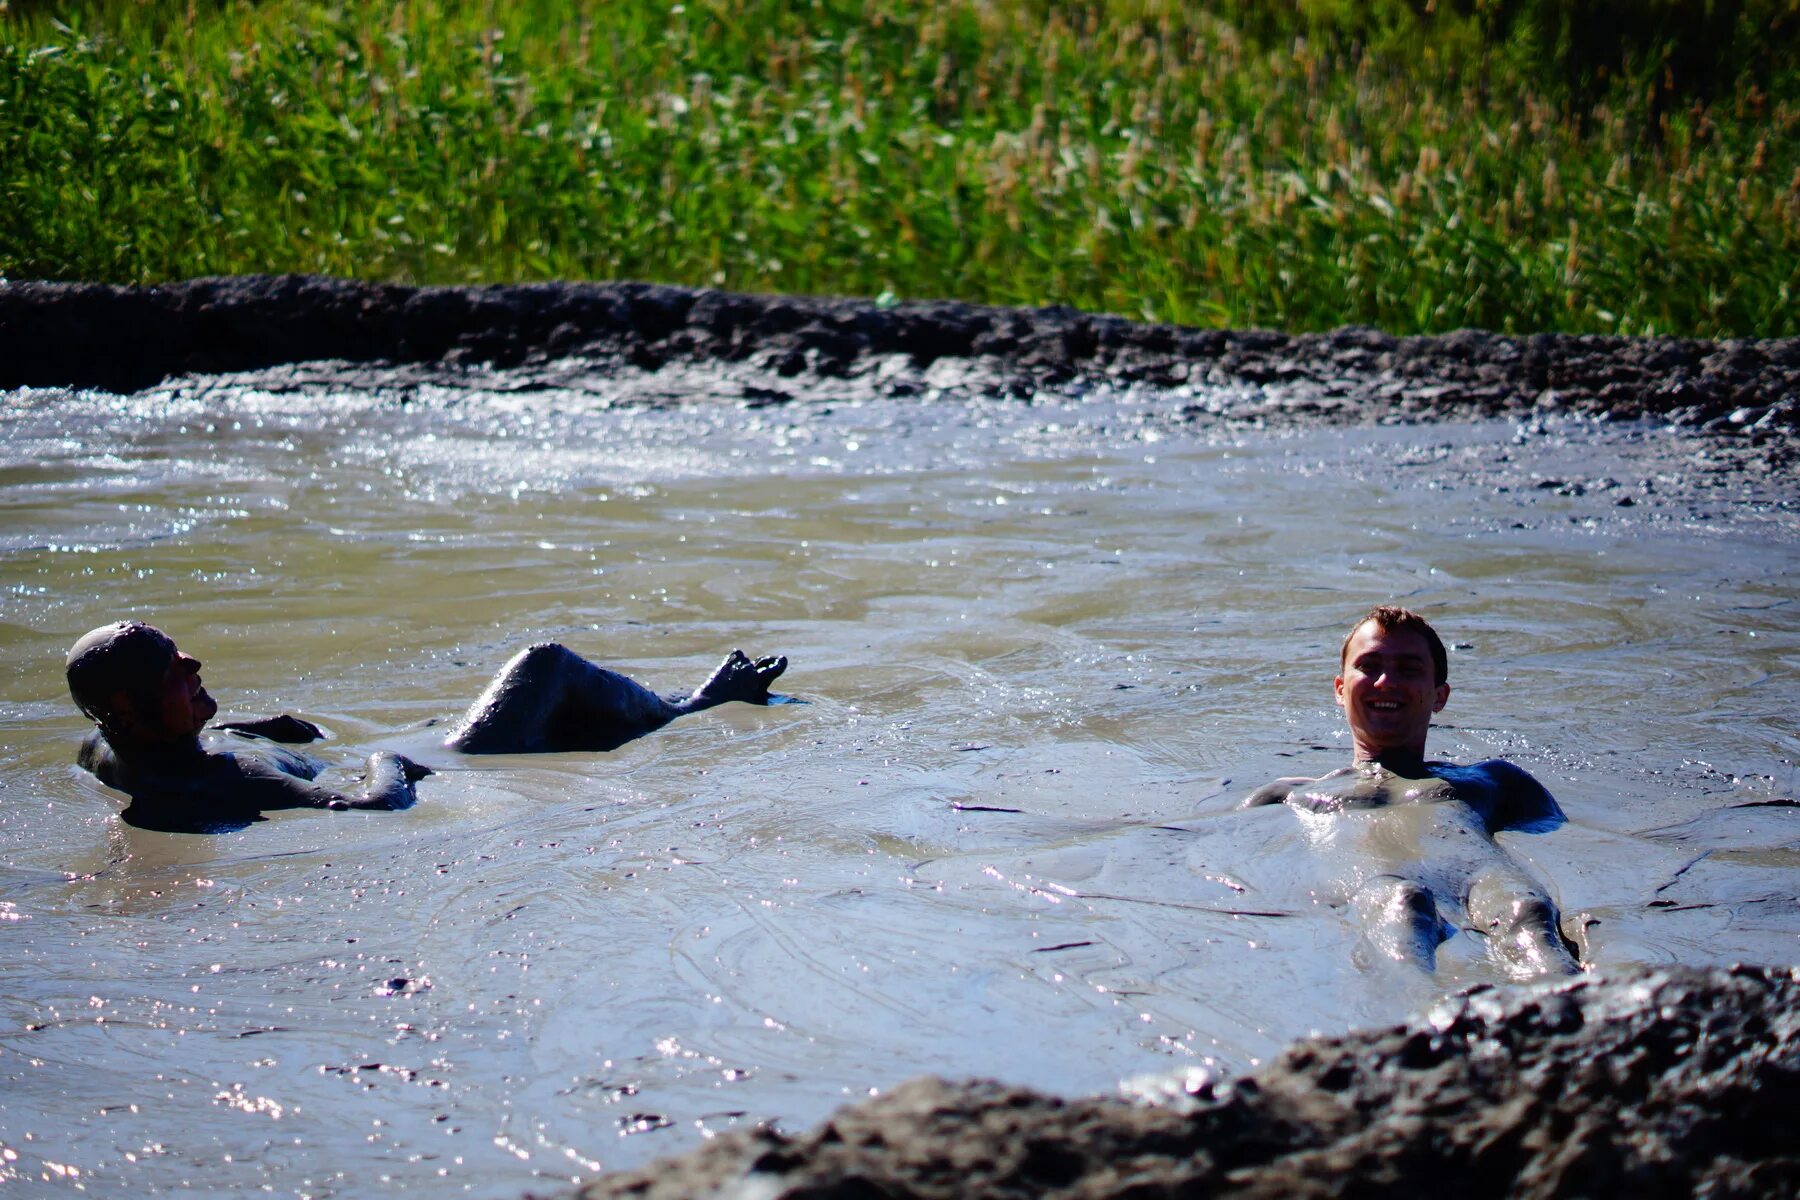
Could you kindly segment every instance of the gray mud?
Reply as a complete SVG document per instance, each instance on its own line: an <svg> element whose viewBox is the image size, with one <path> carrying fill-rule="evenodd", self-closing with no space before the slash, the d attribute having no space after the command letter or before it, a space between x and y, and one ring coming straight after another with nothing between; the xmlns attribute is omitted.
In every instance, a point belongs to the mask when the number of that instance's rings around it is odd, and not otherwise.
<svg viewBox="0 0 1800 1200"><path fill-rule="evenodd" d="M1225 1085L1199 1078L1173 1102L1151 1107L1104 1099L1067 1100L991 1083L950 1084L926 1078L838 1112L814 1130L793 1138L769 1131L728 1134L678 1162L605 1178L580 1192L584 1200L673 1200L677 1197L944 1200L1050 1197L1087 1200L1188 1196L1367 1196L1448 1188L1474 1196L1792 1196L1800 1186L1800 1151L1791 1135L1791 1116L1800 1098L1800 980L1793 970L1650 971L1532 989L1476 989L1395 1028L1300 1042L1256 1074Z"/></svg>
<svg viewBox="0 0 1800 1200"><path fill-rule="evenodd" d="M1337 1194L1454 1182L1483 1194L1793 1194L1796 988L1792 973L1688 969L1742 958L1789 962L1800 931L1793 796L1800 343L1195 331L1070 312L741 296L632 284L425 290L283 276L152 287L0 283L0 394L6 443L0 648L25 667L6 684L0 917L16 926L0 1044L0 1132L43 1128L34 1153L141 1192L353 1192L357 1182L502 1195L618 1164L592 1194L778 1196ZM122 833L68 760L78 730L50 665L77 632L127 610L202 625L255 703L281 700L364 739L442 714L508 652L517 624L632 655L658 685L686 678L737 636L790 655L809 706L698 723L610 759L441 775L407 822L371 830L288 819L200 849ZM1512 757L1553 784L1572 825L1508 847L1558 884L1567 930L1606 977L1544 992L1492 987L1475 956L1426 981L1345 980L1342 928L1315 913L1284 811L1228 812L1249 782L1342 759L1313 683L1346 611L1378 592L1458 614L1458 694L1439 751ZM966 1069L1036 1085L910 1083L797 1136L745 1129L767 1118L805 1124L864 1087ZM1054 1098L1185 1061L1169 1107ZM414 897L371 924L366 895ZM292 1143L283 1162L259 1124L273 1115ZM371 662L389 669L388 697L356 679ZM718 1134L677 1166L647 1158Z"/></svg>

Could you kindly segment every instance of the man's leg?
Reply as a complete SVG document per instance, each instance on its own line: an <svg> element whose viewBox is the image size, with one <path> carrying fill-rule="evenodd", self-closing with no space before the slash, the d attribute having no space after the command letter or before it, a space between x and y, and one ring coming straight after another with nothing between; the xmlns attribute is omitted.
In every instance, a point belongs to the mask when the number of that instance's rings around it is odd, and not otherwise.
<svg viewBox="0 0 1800 1200"><path fill-rule="evenodd" d="M764 705L770 702L770 687L788 666L786 656L775 656L752 660L740 650L734 649L691 696L676 704L682 712L693 712L732 701Z"/></svg>
<svg viewBox="0 0 1800 1200"><path fill-rule="evenodd" d="M1428 972L1435 969L1436 950L1450 931L1441 918L1432 891L1417 882L1390 875L1380 875L1367 881L1352 898L1352 908L1364 931L1353 956L1359 966L1370 967L1384 961L1409 962Z"/></svg>
<svg viewBox="0 0 1800 1200"><path fill-rule="evenodd" d="M448 747L467 753L515 753L584 749L607 750L664 725L686 709L666 701L630 678L599 667L557 643L540 643L521 652L504 667L466 713L459 728L447 740Z"/></svg>
<svg viewBox="0 0 1800 1200"><path fill-rule="evenodd" d="M1536 883L1512 865L1493 866L1475 879L1468 896L1469 917L1475 928L1487 934L1491 952L1509 973L1521 979L1579 973L1580 967L1560 933L1555 905Z"/></svg>

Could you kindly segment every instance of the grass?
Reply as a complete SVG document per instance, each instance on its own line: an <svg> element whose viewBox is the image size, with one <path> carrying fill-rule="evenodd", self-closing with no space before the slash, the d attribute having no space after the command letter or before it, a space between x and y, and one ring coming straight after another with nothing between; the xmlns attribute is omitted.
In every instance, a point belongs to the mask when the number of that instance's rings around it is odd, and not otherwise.
<svg viewBox="0 0 1800 1200"><path fill-rule="evenodd" d="M1359 321L1403 333L1456 328L1791 337L1800 323L1800 0L1438 0L1053 3L1048 0L691 0L687 3L222 0L184 5L126 0L55 6L0 0L0 276L142 283L209 274L291 270L426 283L635 278L754 291L941 297L1010 304L1061 303L1161 322L1311 330Z"/></svg>

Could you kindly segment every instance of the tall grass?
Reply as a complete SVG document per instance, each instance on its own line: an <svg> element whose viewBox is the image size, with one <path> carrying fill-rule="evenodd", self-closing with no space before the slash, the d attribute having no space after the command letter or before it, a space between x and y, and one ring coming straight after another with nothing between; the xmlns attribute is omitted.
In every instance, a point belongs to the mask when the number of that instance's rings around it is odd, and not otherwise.
<svg viewBox="0 0 1800 1200"><path fill-rule="evenodd" d="M1516 0L1051 3L1046 0L691 0L687 3L389 0L27 5L0 14L0 275L147 282L205 274L298 270L423 283L632 277L740 289L1067 304L1160 321L1299 329L1362 321L1400 332L1457 328L1728 335L1800 334L1800 0L1573 0L1556 6ZM1591 38L1593 23L1636 4L1640 37ZM1703 53L1677 17L1693 8L1711 14Z"/></svg>

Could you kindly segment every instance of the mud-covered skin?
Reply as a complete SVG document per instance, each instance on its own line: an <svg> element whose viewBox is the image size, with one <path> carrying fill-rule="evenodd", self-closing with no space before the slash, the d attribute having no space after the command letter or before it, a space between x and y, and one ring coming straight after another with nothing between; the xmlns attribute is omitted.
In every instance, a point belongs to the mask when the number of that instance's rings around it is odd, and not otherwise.
<svg viewBox="0 0 1800 1200"><path fill-rule="evenodd" d="M1525 1200L1569 1196L1774 1197L1800 1192L1800 1143L1792 1135L1792 1113L1800 1098L1800 975L1789 968L1643 970L1524 988L1478 988L1393 1027L1301 1041L1244 1080L1200 1084L1183 1110L1096 1098L1063 1099L992 1082L915 1081L839 1110L808 1131L728 1133L676 1158L600 1178L579 1191L584 1200L688 1200L695 1197L883 1197L887 1200L1130 1200L1182 1196L1326 1198L1425 1195L1511 1196Z"/></svg>
<svg viewBox="0 0 1800 1200"><path fill-rule="evenodd" d="M315 724L287 713L275 717L218 721L212 725L215 729L235 732L291 745L306 744L323 739L323 731Z"/></svg>
<svg viewBox="0 0 1800 1200"><path fill-rule="evenodd" d="M132 801L120 816L129 824L159 831L202 833L228 831L260 820L262 812L296 808L397 810L410 807L416 800L413 784L431 771L393 752L378 752L369 756L361 793L345 793L314 782L325 764L271 741L273 734L300 733L304 742L317 739L317 727L287 715L254 721L230 722L187 742L129 754L118 753L99 728L84 738L77 761L107 785L127 794Z"/></svg>
<svg viewBox="0 0 1800 1200"><path fill-rule="evenodd" d="M505 665L446 741L448 748L471 754L610 750L684 715L729 702L770 703L770 687L787 667L784 656L753 660L735 649L700 687L689 695L664 698L626 676L600 667L557 643L540 643L527 648Z"/></svg>
<svg viewBox="0 0 1800 1200"><path fill-rule="evenodd" d="M1507 760L1491 759L1468 765L1437 761L1426 762L1421 777L1408 778L1370 762L1340 768L1320 777L1285 777L1261 788L1244 802L1244 808L1283 802L1318 814L1349 809L1456 802L1473 811L1489 836L1506 828L1542 833L1565 822L1565 815L1550 793L1530 774Z"/></svg>
<svg viewBox="0 0 1800 1200"><path fill-rule="evenodd" d="M1325 899L1346 904L1364 931L1356 955L1363 966L1398 960L1434 970L1438 946L1459 927L1484 939L1487 950L1509 974L1521 978L1570 973L1580 969L1561 936L1555 904L1540 885L1492 837L1502 829L1548 832L1566 819L1553 797L1527 772L1501 759L1468 765L1430 762L1410 777L1373 762L1356 763L1316 779L1290 776L1253 792L1243 807L1285 803L1297 813L1327 872Z"/></svg>
<svg viewBox="0 0 1800 1200"><path fill-rule="evenodd" d="M400 755L383 752L369 756L363 793L347 794L314 783L323 765L275 743L309 743L323 736L318 726L290 715L223 722L209 733L208 728L219 707L203 684L200 660L182 651L165 632L141 622L124 620L89 631L72 646L66 665L72 700L97 723L78 751L78 764L132 799L121 818L136 826L172 832L220 832L259 820L263 811L295 808L400 809L415 803L413 783L432 772Z"/></svg>

